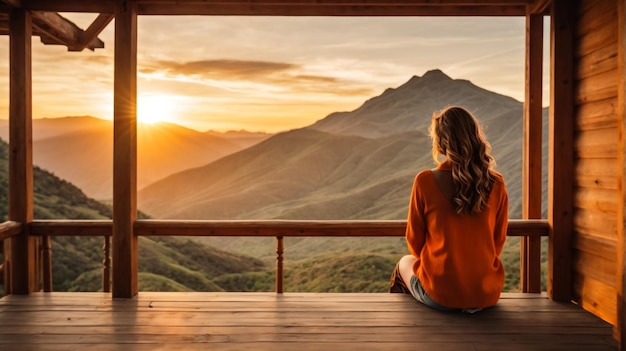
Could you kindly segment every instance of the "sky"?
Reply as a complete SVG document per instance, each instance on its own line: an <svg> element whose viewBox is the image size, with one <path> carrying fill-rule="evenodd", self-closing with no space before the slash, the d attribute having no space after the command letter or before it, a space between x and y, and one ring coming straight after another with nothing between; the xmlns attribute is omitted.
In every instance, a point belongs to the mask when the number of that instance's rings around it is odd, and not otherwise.
<svg viewBox="0 0 626 351"><path fill-rule="evenodd" d="M440 69L454 79L466 79L479 86L524 101L524 75L525 18L521 17L213 17L183 16L177 17L141 16L138 21L138 119L146 122L164 120L202 131L250 130L274 133L309 125L333 112L354 110L370 98L380 95L385 89L398 87L414 76L421 76L431 69ZM46 118L87 115L105 119L113 119L113 70L114 26L113 21L99 36L106 48L93 51L69 52L62 46L43 45L37 36L33 38L33 118ZM0 54L7 59L0 61L0 118L8 118L9 83L8 36L0 38ZM86 29L96 14L62 14L81 27ZM547 88L544 88L544 105L547 105Z"/></svg>

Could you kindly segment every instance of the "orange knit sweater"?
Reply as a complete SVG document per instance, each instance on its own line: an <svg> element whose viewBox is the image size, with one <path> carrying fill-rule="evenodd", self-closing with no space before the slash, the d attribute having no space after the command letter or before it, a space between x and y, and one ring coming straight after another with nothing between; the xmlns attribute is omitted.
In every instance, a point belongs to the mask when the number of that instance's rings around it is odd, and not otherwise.
<svg viewBox="0 0 626 351"><path fill-rule="evenodd" d="M413 268L427 294L440 305L451 308L483 308L496 304L504 284L504 270L499 257L505 243L508 220L508 198L503 178L498 174L486 207L481 213L473 215L463 215L457 214L451 203L439 189L431 170L419 172L415 179L409 207L406 234L406 238L409 250L418 259ZM436 169L451 171L449 163L442 163Z"/></svg>

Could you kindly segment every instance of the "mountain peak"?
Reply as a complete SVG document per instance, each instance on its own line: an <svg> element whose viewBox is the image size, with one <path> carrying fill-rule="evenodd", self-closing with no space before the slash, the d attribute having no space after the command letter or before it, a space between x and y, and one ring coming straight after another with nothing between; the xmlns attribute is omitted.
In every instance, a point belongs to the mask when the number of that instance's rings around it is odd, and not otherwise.
<svg viewBox="0 0 626 351"><path fill-rule="evenodd" d="M426 72L422 77L422 78L433 79L439 79L452 80L452 78L447 75L442 71L439 69L434 69Z"/></svg>
<svg viewBox="0 0 626 351"><path fill-rule="evenodd" d="M428 84L432 84L434 82L444 82L453 81L453 79L449 76L439 69L428 70L422 77L415 75L404 85L421 84L428 81ZM423 83L417 83L421 81Z"/></svg>

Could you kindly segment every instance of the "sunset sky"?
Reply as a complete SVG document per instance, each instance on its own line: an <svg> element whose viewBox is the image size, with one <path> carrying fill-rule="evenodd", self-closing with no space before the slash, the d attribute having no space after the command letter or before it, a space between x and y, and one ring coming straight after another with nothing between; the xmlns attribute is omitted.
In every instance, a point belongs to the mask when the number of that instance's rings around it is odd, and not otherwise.
<svg viewBox="0 0 626 351"><path fill-rule="evenodd" d="M139 17L138 112L140 119L163 119L202 131L244 129L255 131L276 132L309 125L333 112L354 110L369 98L379 95L387 88L400 86L414 75L422 76L428 70L439 68L454 79L467 79L484 88L522 100L524 88L524 18L510 17L501 18L399 17L394 18L352 17L143 17ZM95 51L69 52L63 46L44 46L37 37L33 37L33 118L87 115L108 119L112 119L114 22L99 35L106 47ZM0 54L6 58L0 61L0 118L8 118L8 36L0 38ZM63 14L85 29L97 15L87 14ZM548 89L544 89L544 106Z"/></svg>

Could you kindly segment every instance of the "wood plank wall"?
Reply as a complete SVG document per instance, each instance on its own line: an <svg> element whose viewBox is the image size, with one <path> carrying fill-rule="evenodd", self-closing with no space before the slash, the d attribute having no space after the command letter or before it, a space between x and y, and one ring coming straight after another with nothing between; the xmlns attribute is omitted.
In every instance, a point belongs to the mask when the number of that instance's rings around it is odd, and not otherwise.
<svg viewBox="0 0 626 351"><path fill-rule="evenodd" d="M618 282L617 275L618 253L617 246L619 220L622 169L618 162L621 130L620 115L617 111L619 75L618 68L618 2L623 0L582 0L579 10L575 44L575 100L576 104L575 123L575 179L573 257L573 286L574 298L582 307L614 325L617 321Z"/></svg>
<svg viewBox="0 0 626 351"><path fill-rule="evenodd" d="M618 228L618 235L617 256L618 266L617 281L618 299L617 303L618 315L618 321L614 328L614 337L619 343L619 350L626 350L626 297L624 293L626 290L626 270L625 266L626 260L626 223L624 219L626 216L626 181L625 177L626 169L626 142L623 137L626 135L626 0L618 1L617 11L618 21L618 39L617 50L618 68L619 76L617 104L619 125L621 124L621 134L620 143L618 148L619 158L619 163L622 169L620 203L618 211L617 221L622 224Z"/></svg>

